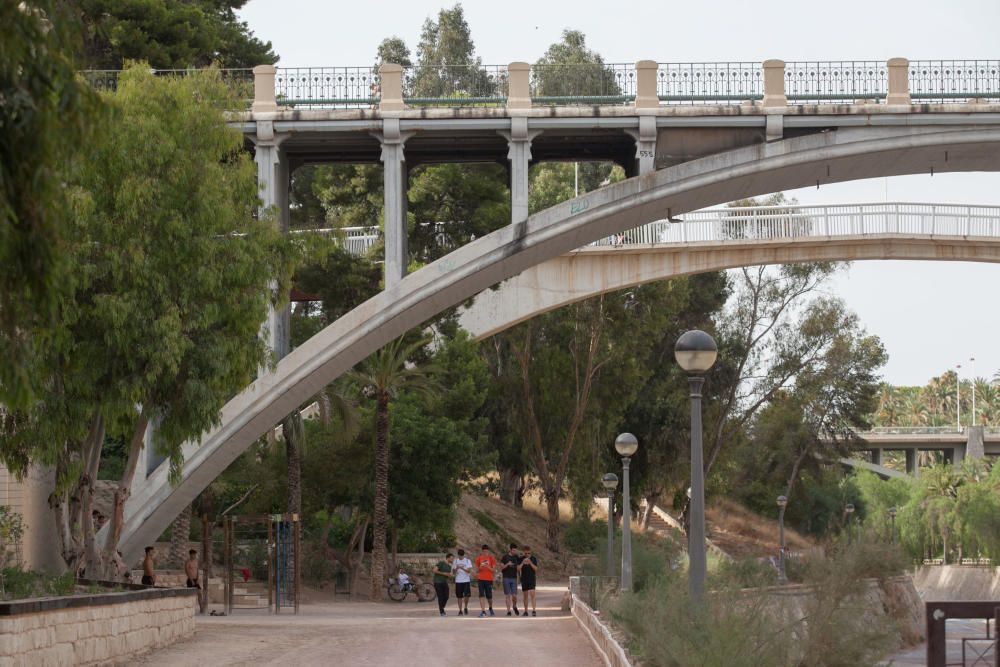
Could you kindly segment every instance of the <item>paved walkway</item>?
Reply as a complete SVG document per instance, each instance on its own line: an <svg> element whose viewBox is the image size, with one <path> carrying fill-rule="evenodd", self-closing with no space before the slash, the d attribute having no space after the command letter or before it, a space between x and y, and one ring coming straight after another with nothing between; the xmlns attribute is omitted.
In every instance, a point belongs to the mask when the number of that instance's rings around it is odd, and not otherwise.
<svg viewBox="0 0 1000 667"><path fill-rule="evenodd" d="M564 588L544 587L538 591L538 617L507 617L502 597L498 601L498 617L479 619L478 599L472 597L469 617L457 617L454 599L450 600L449 617L439 617L435 602L416 603L411 596L404 603L344 603L302 606L299 615L274 615L256 611L235 612L231 617L198 617L196 637L149 654L131 664L186 667L193 665L216 667L253 664L293 666L347 664L354 666L391 666L474 665L503 656L503 662L518 665L544 665L548 667L600 667L602 662L571 614L559 610Z"/></svg>

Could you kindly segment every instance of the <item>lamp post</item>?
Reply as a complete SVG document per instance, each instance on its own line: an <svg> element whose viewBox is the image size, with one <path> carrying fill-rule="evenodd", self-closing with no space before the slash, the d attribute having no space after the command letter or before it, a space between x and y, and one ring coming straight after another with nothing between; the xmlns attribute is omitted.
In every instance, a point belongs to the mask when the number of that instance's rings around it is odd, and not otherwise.
<svg viewBox="0 0 1000 667"><path fill-rule="evenodd" d="M638 450L638 442L635 436L630 433L622 433L615 440L615 449L622 458L623 470L623 524L621 578L620 586L622 591L628 592L632 591L632 561L630 531L630 507L629 470L630 458Z"/></svg>
<svg viewBox="0 0 1000 667"><path fill-rule="evenodd" d="M891 528L890 543L893 544L895 543L895 520L897 513L897 509L894 505L888 509L891 522Z"/></svg>
<svg viewBox="0 0 1000 667"><path fill-rule="evenodd" d="M845 506L845 510L848 516L848 545L851 545L853 540L853 516L855 509L854 504L849 503Z"/></svg>
<svg viewBox="0 0 1000 667"><path fill-rule="evenodd" d="M703 600L707 570L705 542L704 475L702 443L701 400L704 375L713 365L717 357L717 346L711 335L699 330L685 332L675 344L675 357L679 365L689 376L691 407L691 497L689 539L689 582L692 599L698 601Z"/></svg>
<svg viewBox="0 0 1000 667"><path fill-rule="evenodd" d="M778 580L779 584L783 584L787 583L786 568L786 562L784 530L784 526L783 519L787 502L786 496L782 495L777 498L777 505L779 509L779 515L778 519L779 527L779 569Z"/></svg>
<svg viewBox="0 0 1000 667"><path fill-rule="evenodd" d="M961 424L960 409L960 372L962 365L960 364L956 364L956 415L957 429L960 433L962 430Z"/></svg>
<svg viewBox="0 0 1000 667"><path fill-rule="evenodd" d="M970 426L976 426L976 386L975 363L975 357L970 357L970 359L972 370L972 416Z"/></svg>
<svg viewBox="0 0 1000 667"><path fill-rule="evenodd" d="M613 473L606 473L602 478L602 484L606 491L608 499L607 558L607 577L614 577L614 520L613 516L614 496L618 483L618 477Z"/></svg>

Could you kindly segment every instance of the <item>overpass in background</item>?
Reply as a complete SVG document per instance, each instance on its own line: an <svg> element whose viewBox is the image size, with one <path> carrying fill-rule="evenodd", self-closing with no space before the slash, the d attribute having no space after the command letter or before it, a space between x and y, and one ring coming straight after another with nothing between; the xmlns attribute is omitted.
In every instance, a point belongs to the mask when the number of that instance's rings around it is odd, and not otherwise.
<svg viewBox="0 0 1000 667"><path fill-rule="evenodd" d="M254 101L249 111L233 112L230 122L242 131L255 155L264 206L275 208L287 229L290 177L298 165L326 163L383 163L386 289L289 353L287 312L273 315L268 330L279 364L223 407L220 425L184 447L185 465L178 484L171 484L164 464L136 483L127 507L121 546L127 559L132 560L193 498L254 441L334 379L392 339L440 312L538 265L617 234L729 201L799 187L902 174L1000 170L1000 72L995 61L940 61L922 64L895 58L887 63L762 63L736 67L704 65L671 66L644 60L623 71L621 85L605 94L547 98L538 83L546 73L521 62L496 70L489 96L453 90L448 98L416 99L403 68L384 64L366 98L344 98L317 87L342 81L337 69L304 75L263 65L254 70ZM406 194L407 170L420 163L497 162L510 173L511 224L454 251L406 277ZM954 258L995 261L989 239L956 231L958 236L887 232L871 243L835 243L839 234L812 237L810 252L791 259L784 247L806 247L807 243L780 238L727 239L755 249L729 262L761 263L760 247L770 247L770 262L801 261L835 247L835 259L850 259L880 245L879 257L891 257L916 244ZM617 162L631 178L528 217L528 166L546 160ZM667 242L683 257L698 241ZM599 246L578 251L576 255L616 252ZM621 95L622 85L634 85L634 94Z"/></svg>
<svg viewBox="0 0 1000 667"><path fill-rule="evenodd" d="M910 475L917 475L919 471L919 452L938 452L943 454L944 462L959 465L965 459L1000 458L1000 426L977 426L919 427L879 427L857 434L860 441L854 449L869 452L871 461L849 459L841 462L858 467L867 467L883 477L889 476L878 468L884 469L884 451L905 451L905 472Z"/></svg>

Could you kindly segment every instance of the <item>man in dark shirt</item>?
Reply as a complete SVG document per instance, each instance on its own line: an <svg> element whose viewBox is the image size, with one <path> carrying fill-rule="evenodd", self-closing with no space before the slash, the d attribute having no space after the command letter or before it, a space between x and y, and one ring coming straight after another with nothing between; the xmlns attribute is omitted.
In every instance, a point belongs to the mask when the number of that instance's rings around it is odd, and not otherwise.
<svg viewBox="0 0 1000 667"><path fill-rule="evenodd" d="M433 571L433 583L436 593L439 609L439 615L443 616L447 615L445 610L449 595L449 590L448 579L454 577L452 570L453 555L449 552L443 560L438 562Z"/></svg>
<svg viewBox="0 0 1000 667"><path fill-rule="evenodd" d="M524 616L528 617L528 604L530 599L532 609L532 617L537 616L536 599L536 587L537 573L539 565L536 557L532 555L530 547L524 546L522 549L522 554L521 561L517 568L520 575L522 590L524 594Z"/></svg>
<svg viewBox="0 0 1000 667"><path fill-rule="evenodd" d="M509 545L509 552L501 558L501 567L503 591L504 591L507 609L507 616L511 616L512 607L515 615L520 615L517 605L517 596L518 566L521 562L521 557L517 552L517 545L513 543Z"/></svg>

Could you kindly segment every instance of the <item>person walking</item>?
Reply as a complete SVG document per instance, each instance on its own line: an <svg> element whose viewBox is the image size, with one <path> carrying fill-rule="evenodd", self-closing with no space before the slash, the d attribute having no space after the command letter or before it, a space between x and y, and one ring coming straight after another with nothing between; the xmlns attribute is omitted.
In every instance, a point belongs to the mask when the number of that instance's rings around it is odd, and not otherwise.
<svg viewBox="0 0 1000 667"><path fill-rule="evenodd" d="M518 567L518 571L520 575L523 596L524 616L528 617L528 609L529 599L531 604L533 617L537 616L536 597L536 592L537 574L539 566L537 558L532 555L530 547L523 545L521 561Z"/></svg>
<svg viewBox="0 0 1000 667"><path fill-rule="evenodd" d="M458 558L453 562L453 570L455 585L455 593L458 604L459 611L459 615L468 615L468 606L471 595L471 573L473 565L470 559L466 557L464 549L457 549Z"/></svg>
<svg viewBox="0 0 1000 667"><path fill-rule="evenodd" d="M480 618L487 616L487 604L489 617L495 616L492 603L493 595L493 582L497 565L495 557L490 552L490 548L485 543L482 547L481 553L476 559L475 563L478 575L478 592L480 605L481 609Z"/></svg>
<svg viewBox="0 0 1000 667"><path fill-rule="evenodd" d="M433 585L435 590L438 603L440 616L446 616L446 606L449 596L449 591L448 578L455 578L452 570L453 554L447 553L444 560L438 562L433 570Z"/></svg>
<svg viewBox="0 0 1000 667"><path fill-rule="evenodd" d="M501 559L501 572L502 584L507 610L507 617L511 616L511 611L516 616L520 615L517 604L518 565L520 565L521 557L518 553L517 549L517 545L513 543L509 545L509 551Z"/></svg>

